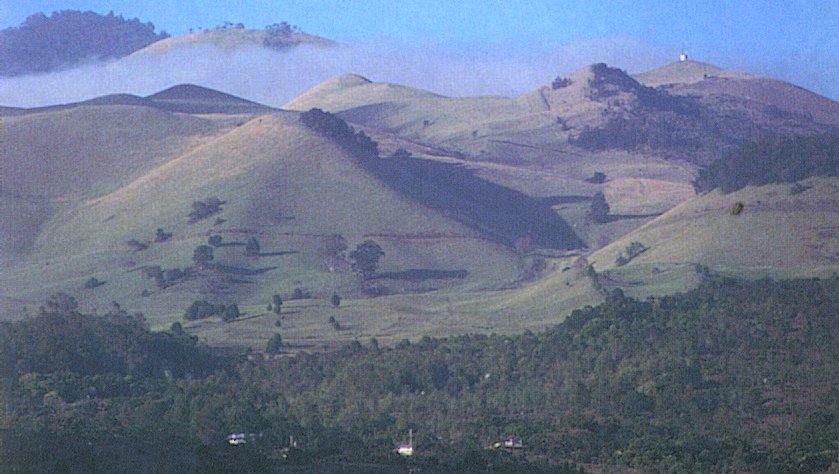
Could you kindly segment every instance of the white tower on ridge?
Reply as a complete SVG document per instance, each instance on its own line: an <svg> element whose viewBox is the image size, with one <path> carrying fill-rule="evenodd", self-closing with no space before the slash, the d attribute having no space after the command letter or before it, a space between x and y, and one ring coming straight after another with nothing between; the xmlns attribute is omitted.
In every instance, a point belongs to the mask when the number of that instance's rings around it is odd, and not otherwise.
<svg viewBox="0 0 839 474"><path fill-rule="evenodd" d="M686 62L688 59L688 55L686 49L686 45L683 43L681 51L679 55L679 61L682 62Z"/></svg>

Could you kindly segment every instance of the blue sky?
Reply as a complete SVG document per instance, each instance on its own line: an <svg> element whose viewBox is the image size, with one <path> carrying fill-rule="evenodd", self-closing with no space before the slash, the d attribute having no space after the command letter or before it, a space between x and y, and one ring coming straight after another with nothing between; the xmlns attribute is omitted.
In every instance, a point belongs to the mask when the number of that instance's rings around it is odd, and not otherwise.
<svg viewBox="0 0 839 474"><path fill-rule="evenodd" d="M0 0L0 28L16 26L32 13L68 9L92 10L102 13L113 11L126 17L137 17L173 34L185 33L191 28L212 27L225 21L240 22L255 29L281 20L300 26L304 31L344 42L387 41L395 45L425 45L449 51L454 54L482 54L520 58L541 57L553 51L568 51L576 45L604 39L647 46L640 54L656 52L660 57L675 58L684 42L692 58L736 70L774 77L792 82L835 99L839 97L839 0L772 0L690 1L595 0L581 1L539 0L517 1L324 0L204 1L200 0L162 1L124 0ZM631 70L634 62L628 59L627 64L613 64Z"/></svg>

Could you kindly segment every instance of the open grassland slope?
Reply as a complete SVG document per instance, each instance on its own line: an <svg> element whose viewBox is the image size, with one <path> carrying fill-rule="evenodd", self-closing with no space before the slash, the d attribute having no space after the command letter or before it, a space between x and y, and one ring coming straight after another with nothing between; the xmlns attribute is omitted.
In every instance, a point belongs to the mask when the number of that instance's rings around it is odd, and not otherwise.
<svg viewBox="0 0 839 474"><path fill-rule="evenodd" d="M185 115L175 115L152 108L132 105L90 105L70 108L36 111L22 111L18 115L1 117L0 142L2 146L0 165L0 228L4 237L0 246L0 259L16 260L31 247L41 226L55 213L75 206L84 200L112 192L210 137L215 136L232 126L224 121Z"/></svg>
<svg viewBox="0 0 839 474"><path fill-rule="evenodd" d="M77 293L92 275L107 283L89 291L91 305L105 305L115 299L148 312L152 320L161 315L178 317L191 301L202 297L227 302L265 304L276 292L287 296L295 286L308 288L323 298L335 291L352 296L359 287L345 260L338 259L334 273L329 271L330 261L323 249L331 235L341 234L351 248L365 239L374 239L385 249L379 272L401 272L414 269L458 271L447 278L416 282L386 279L377 284L408 292L445 286L464 289L506 286L519 277L519 261L512 252L481 237L476 231L387 188L376 178L363 171L345 151L322 136L300 125L297 113L283 113L258 117L224 134L209 137L115 191L85 200L79 205L58 213L41 228L25 263L4 273L4 285L10 294L33 306L55 290ZM210 235L222 235L224 244L215 249L214 269L197 269L167 288L156 288L153 280L144 276L145 268L159 266L164 270L192 268L193 248L206 243ZM224 202L219 213L196 221L188 217L194 202L214 197ZM262 245L259 255L244 256L243 244L253 237ZM158 227L173 236L163 242L153 242Z"/></svg>
<svg viewBox="0 0 839 474"><path fill-rule="evenodd" d="M696 264L708 267L710 272L751 278L766 276L783 278L790 277L828 276L839 269L839 180L834 177L817 177L804 180L796 184L783 183L756 187L750 186L729 194L724 194L718 190L691 199L593 254L590 258L596 269L614 274L614 284L618 286L623 282L632 287L632 283L656 280L668 271L697 272ZM633 242L639 242L649 248L624 266L617 265L617 258Z"/></svg>

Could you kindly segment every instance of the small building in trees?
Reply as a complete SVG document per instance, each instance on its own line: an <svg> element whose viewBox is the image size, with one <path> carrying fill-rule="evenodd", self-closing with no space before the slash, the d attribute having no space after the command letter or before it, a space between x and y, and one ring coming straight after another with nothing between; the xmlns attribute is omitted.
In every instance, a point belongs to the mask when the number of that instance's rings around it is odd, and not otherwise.
<svg viewBox="0 0 839 474"><path fill-rule="evenodd" d="M501 441L499 441L493 444L493 448L496 449L502 448L507 449L524 449L523 438L511 436Z"/></svg>
<svg viewBox="0 0 839 474"><path fill-rule="evenodd" d="M414 452L412 432L412 429L409 429L409 441L407 444L403 443L399 444L396 449L396 453L402 456L412 456Z"/></svg>

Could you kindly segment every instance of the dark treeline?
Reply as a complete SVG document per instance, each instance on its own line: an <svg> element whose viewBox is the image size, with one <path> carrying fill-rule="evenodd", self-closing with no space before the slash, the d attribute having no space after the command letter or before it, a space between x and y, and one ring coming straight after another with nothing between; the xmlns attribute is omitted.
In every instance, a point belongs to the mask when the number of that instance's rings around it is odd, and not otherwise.
<svg viewBox="0 0 839 474"><path fill-rule="evenodd" d="M767 184L793 182L813 176L839 176L839 131L809 136L768 136L755 142L746 144L701 170L694 184L696 192L706 192L719 187L725 193L736 191L750 185L758 186Z"/></svg>
<svg viewBox="0 0 839 474"><path fill-rule="evenodd" d="M318 109L301 114L301 122L307 126L330 136L356 156L363 168L393 189L408 196L423 205L445 212L453 218L481 232L486 237L511 247L520 239L529 239L538 247L556 249L575 249L585 245L570 226L548 205L517 191L489 182L474 175L473 171L459 165L415 158L403 150L397 151L395 155L386 159L378 158L378 145L362 132L356 133L348 124L338 117Z"/></svg>
<svg viewBox="0 0 839 474"><path fill-rule="evenodd" d="M84 60L120 58L168 36L164 31L156 35L153 23L142 23L136 18L128 20L114 14L102 15L89 11L62 10L47 16L42 13L31 15L20 26L0 31L0 75L7 76L47 72L75 65Z"/></svg>
<svg viewBox="0 0 839 474"><path fill-rule="evenodd" d="M0 353L4 414L0 457L13 470L146 472L158 465L177 472L225 471L314 471L421 467L424 472L574 472L573 464L534 464L527 459L583 463L666 472L817 472L839 467L839 388L839 317L839 279L745 282L711 277L699 288L683 295L639 301L614 290L602 305L577 310L563 323L547 331L514 336L472 335L400 343L390 349L356 342L332 353L264 357L253 353L225 359L194 343L176 324L169 332L149 334L135 316L81 315L74 309L50 310L28 321L0 324ZM486 449L491 443L510 435L523 437L526 449L518 455ZM409 428L414 430L416 455L408 461L391 453L396 442L404 441ZM224 440L230 432L248 433L250 441L245 446L229 447ZM175 358L154 346L162 340L186 352ZM287 450L290 435L300 442L298 448Z"/></svg>

